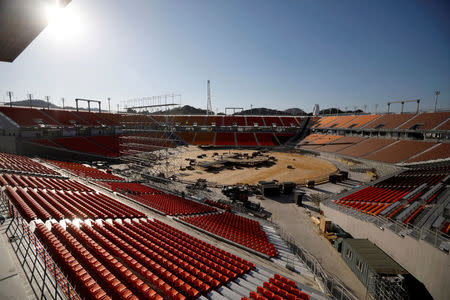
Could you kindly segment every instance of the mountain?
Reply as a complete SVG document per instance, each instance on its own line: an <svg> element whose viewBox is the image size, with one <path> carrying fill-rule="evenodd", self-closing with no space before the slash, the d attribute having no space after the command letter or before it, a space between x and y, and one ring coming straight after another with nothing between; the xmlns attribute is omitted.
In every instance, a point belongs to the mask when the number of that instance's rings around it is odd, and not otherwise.
<svg viewBox="0 0 450 300"><path fill-rule="evenodd" d="M13 106L33 107L48 108L46 107L55 108L59 108L59 106L55 105L44 100L38 99L32 99L31 102L28 100L15 101L11 102ZM4 104L9 106L9 102L5 102Z"/></svg>
<svg viewBox="0 0 450 300"><path fill-rule="evenodd" d="M302 109L296 108L291 108L283 111L274 109L264 108L255 108L248 110L244 110L238 113L235 114L238 115L307 115Z"/></svg>
<svg viewBox="0 0 450 300"><path fill-rule="evenodd" d="M159 115L167 114L180 115L206 115L207 111L202 109L197 108L187 105L181 107L177 107L172 109L150 113L150 114ZM215 114L212 111L211 114Z"/></svg>

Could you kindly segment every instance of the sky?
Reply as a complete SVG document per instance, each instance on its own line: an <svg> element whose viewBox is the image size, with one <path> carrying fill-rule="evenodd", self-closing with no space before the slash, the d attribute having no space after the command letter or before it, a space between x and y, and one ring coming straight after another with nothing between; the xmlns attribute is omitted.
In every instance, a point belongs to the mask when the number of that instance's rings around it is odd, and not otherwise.
<svg viewBox="0 0 450 300"><path fill-rule="evenodd" d="M181 94L181 104L206 109L206 80L211 80L212 110L221 112L227 107L265 107L282 110L296 106L310 113L317 102L321 108L338 107L342 109L364 108L368 111L385 111L387 102L406 99L421 99L423 109L430 109L434 104L434 91L440 90L438 107L450 108L450 5L448 1L393 0L340 0L147 0L75 0L54 16L49 25L13 63L0 62L0 99L6 99L6 91L13 91L15 100L23 100L29 92L36 98L49 97L54 104L61 105L61 97L65 98L66 105L75 105L74 98L102 99L102 108L107 109L107 97L111 98L111 108L115 110L124 100L172 93ZM407 104L407 110L415 109L414 104Z"/></svg>

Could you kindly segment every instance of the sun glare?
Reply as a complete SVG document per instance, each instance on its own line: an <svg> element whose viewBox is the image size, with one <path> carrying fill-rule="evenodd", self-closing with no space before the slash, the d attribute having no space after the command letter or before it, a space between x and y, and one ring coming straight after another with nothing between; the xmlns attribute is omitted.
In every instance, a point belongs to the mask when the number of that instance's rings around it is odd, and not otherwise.
<svg viewBox="0 0 450 300"><path fill-rule="evenodd" d="M81 21L79 16L71 7L61 8L57 5L53 5L46 8L46 13L49 23L47 29L51 36L60 41L72 41L76 39L80 36L82 27Z"/></svg>

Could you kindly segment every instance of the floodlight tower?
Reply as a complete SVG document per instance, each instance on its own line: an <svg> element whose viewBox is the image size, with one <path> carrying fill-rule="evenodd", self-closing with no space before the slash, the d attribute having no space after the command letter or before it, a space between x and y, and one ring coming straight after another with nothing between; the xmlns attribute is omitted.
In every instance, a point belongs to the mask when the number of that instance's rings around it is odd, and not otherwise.
<svg viewBox="0 0 450 300"><path fill-rule="evenodd" d="M207 80L207 115L209 115L212 110L211 100L210 87L210 80Z"/></svg>
<svg viewBox="0 0 450 300"><path fill-rule="evenodd" d="M13 92L12 91L8 91L7 94L9 98L9 104L11 108L12 106L12 98Z"/></svg>
<svg viewBox="0 0 450 300"><path fill-rule="evenodd" d="M435 101L434 108L434 112L436 112L437 108L437 104L438 96L440 95L440 91L438 90L436 91L435 92Z"/></svg>

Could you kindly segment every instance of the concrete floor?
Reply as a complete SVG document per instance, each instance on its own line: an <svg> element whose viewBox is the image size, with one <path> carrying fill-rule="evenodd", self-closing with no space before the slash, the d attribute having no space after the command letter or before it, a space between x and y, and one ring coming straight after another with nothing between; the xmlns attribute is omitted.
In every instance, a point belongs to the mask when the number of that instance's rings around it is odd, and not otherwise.
<svg viewBox="0 0 450 300"><path fill-rule="evenodd" d="M259 201L264 208L272 213L272 221L291 234L295 239L299 245L316 257L324 269L342 281L358 299L364 299L366 289L356 276L342 259L340 255L327 239L320 235L317 226L311 220L308 212L304 207L299 207L292 202L293 196L281 196L272 199L266 198L263 200L252 199L255 201Z"/></svg>

